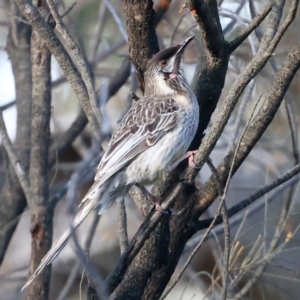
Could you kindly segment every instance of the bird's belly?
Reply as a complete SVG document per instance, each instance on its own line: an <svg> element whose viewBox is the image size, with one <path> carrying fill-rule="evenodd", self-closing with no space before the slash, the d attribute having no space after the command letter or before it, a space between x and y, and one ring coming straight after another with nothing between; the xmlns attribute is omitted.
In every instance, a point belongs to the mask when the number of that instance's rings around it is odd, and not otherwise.
<svg viewBox="0 0 300 300"><path fill-rule="evenodd" d="M186 128L179 126L172 131L167 133L166 135L153 146L149 148L138 156L126 169L126 174L128 179L127 184L141 183L144 184L151 184L165 176L166 172L165 169L173 162L184 154L187 150L192 140L193 136L187 132Z"/></svg>

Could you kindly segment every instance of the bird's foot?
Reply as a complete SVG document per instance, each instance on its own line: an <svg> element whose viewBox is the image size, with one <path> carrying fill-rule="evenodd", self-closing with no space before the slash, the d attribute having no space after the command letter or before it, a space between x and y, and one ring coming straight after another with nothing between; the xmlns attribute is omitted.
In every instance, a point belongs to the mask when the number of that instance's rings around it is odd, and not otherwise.
<svg viewBox="0 0 300 300"><path fill-rule="evenodd" d="M176 216L180 214L176 212L171 208L167 209L168 210L163 209L163 208L160 204L156 203L155 208L157 212L158 210L158 212L172 216Z"/></svg>
<svg viewBox="0 0 300 300"><path fill-rule="evenodd" d="M198 167L194 162L194 157L196 153L196 151L188 151L182 156L170 165L166 170L168 172L169 172L176 168L179 164L181 162L186 159L188 159L189 166L195 169L201 169L201 167Z"/></svg>
<svg viewBox="0 0 300 300"><path fill-rule="evenodd" d="M158 212L171 215L176 215L176 214L173 210L173 209L164 210L162 206L161 207L161 203L163 199L162 197L156 196L150 193L145 187L140 184L136 184L137 187L140 188L143 193L155 204L155 208Z"/></svg>

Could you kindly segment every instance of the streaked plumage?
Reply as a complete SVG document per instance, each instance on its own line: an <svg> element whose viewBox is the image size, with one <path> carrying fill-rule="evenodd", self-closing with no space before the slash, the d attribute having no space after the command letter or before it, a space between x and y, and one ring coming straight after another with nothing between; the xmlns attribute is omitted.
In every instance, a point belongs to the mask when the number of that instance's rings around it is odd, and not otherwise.
<svg viewBox="0 0 300 300"><path fill-rule="evenodd" d="M186 152L196 132L199 119L199 109L196 98L183 75L181 67L181 56L184 49L193 37L191 37L179 45L164 50L155 55L149 62L145 76L145 96L135 103L125 116L109 142L107 150L99 164L94 183L80 204L79 211L75 217L73 224L75 228L81 224L91 210L98 209L100 214L104 213L113 203L118 198L124 197L132 185L138 183L143 185L152 183L165 175L166 169ZM61 238L55 242L32 276L26 283L23 288L30 284L35 277L57 256L70 238L70 232L68 229Z"/></svg>

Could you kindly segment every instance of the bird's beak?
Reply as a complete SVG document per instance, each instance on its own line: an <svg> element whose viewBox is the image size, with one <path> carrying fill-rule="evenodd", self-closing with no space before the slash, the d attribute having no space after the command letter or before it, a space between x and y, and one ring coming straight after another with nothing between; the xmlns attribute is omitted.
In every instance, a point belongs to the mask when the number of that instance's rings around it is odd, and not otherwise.
<svg viewBox="0 0 300 300"><path fill-rule="evenodd" d="M178 50L175 55L175 58L174 65L172 73L175 75L179 74L180 65L182 56L182 54L187 45L193 40L195 36L191 36L186 39L180 44L180 48Z"/></svg>
<svg viewBox="0 0 300 300"><path fill-rule="evenodd" d="M194 39L195 36L191 36L189 37L183 41L180 45L181 46L178 51L177 50L176 56L182 53L183 53L183 52L186 47L190 42L190 41Z"/></svg>

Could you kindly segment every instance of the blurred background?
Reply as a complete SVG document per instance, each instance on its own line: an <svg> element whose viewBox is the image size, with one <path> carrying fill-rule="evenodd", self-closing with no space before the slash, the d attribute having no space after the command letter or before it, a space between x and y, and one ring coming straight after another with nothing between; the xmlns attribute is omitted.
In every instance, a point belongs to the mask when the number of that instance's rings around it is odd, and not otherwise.
<svg viewBox="0 0 300 300"><path fill-rule="evenodd" d="M237 299L299 299L300 268L299 218L299 199L298 182L294 180L283 187L271 192L234 218L231 228L232 255L230 263L230 274L232 281L228 296ZM77 0L76 4L63 20L85 55L93 70L97 93L105 119L103 131L109 133L114 131L118 123L132 102L130 93L135 91L138 96L142 96L134 70L128 58L128 51L122 6L118 0L97 1L93 0ZM271 125L231 182L226 202L228 207L238 203L291 168L298 160L293 152L292 139L286 105L283 103ZM182 278L166 299L217 299L220 281L218 276L222 261L223 235L220 225L196 255ZM195 39L185 51L185 74L193 87L201 69L202 59L200 32L190 11L181 8L185 1L176 0L166 1L154 1L155 10L164 12L156 28L161 49L179 43L188 36L195 35ZM30 258L30 213L27 209L22 216L0 269L0 300L23 299L26 293L19 290L26 280ZM275 72L270 63L263 70L248 86L240 100L225 130L211 156L216 167L221 162L235 139L240 136L261 94L266 92ZM6 49L8 31L12 16L4 0L0 0L0 106L9 106L3 113L10 137L14 142L16 135L16 108L13 102L16 94L11 64ZM79 103L57 62L52 57L52 102L51 131L53 145L58 136L68 129L80 111ZM120 256L116 209L115 205L100 218L89 254L90 260L105 278L112 269ZM70 242L53 264L50 299L76 299L80 297L80 289L84 295L85 278L81 284L82 270L78 265L74 272L77 260ZM49 174L52 197L64 187L84 156L93 144L90 129L87 125L83 132L68 149L58 156L55 166ZM227 40L233 39L251 20L248 1L223 0L219 4L220 20ZM259 41L254 33L231 55L225 86L215 114L222 108L223 101L234 82L258 49ZM291 47L299 40L300 12L280 42L273 56L279 68ZM294 141L298 150L299 72L290 86L287 96L295 131ZM68 227L66 199L62 198L56 207L54 221L54 240ZM126 200L129 238L133 236L143 219L129 195ZM126 67L128 79L111 97L107 97L109 87ZM91 214L78 230L79 240L84 243L87 233L95 217ZM81 181L80 192L81 198L92 183L95 167ZM69 293L63 298L61 293L73 269L75 279ZM192 240L182 257L174 275L180 270L195 245ZM197 186L203 184L210 175L209 169L204 166L197 179ZM5 165L1 146L0 161L0 189L3 185ZM59 10L62 14L73 4L72 0L58 1ZM256 9L259 13L268 1L254 1ZM206 212L205 218L213 216L216 211L217 203ZM287 208L288 216L278 229L281 214ZM287 15L290 1L286 1L283 18ZM263 31L266 27L266 20L260 25Z"/></svg>

